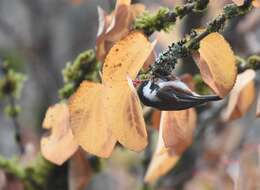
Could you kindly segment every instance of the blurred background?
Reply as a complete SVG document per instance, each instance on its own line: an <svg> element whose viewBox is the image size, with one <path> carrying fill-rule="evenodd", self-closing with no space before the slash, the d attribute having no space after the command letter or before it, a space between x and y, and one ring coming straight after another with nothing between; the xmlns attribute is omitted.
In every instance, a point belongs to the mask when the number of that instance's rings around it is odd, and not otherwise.
<svg viewBox="0 0 260 190"><path fill-rule="evenodd" d="M0 57L9 59L11 63L16 70L26 74L27 78L21 97L19 101L22 111L18 119L22 127L22 132L23 140L29 150L36 153L39 149L39 139L42 132L41 125L46 109L59 100L58 90L62 87L63 83L61 71L68 61L73 61L79 53L87 49L95 47L96 36L98 28L98 18L97 7L100 6L108 12L113 11L115 4L115 0L4 0L0 0ZM92 181L88 189L99 190L105 189L108 190L137 189L141 182L140 178L142 177L144 171L140 166L140 159L142 155L128 151L119 149L115 151L112 158L108 162L108 169L102 172ZM243 57L255 54L260 54L260 11L255 9L246 16L232 20L226 29L224 35L231 45L235 53ZM174 41L180 39L193 28L201 28L219 13L224 4L232 2L228 0L212 0L209 9L204 13L190 15L178 22L171 32L167 34L163 32L154 34L151 38L157 38L159 43L156 48L157 54L163 50ZM10 158L14 157L19 151L14 138L14 127L11 120L3 114L3 106L7 103L1 100L0 105L0 154ZM260 121L255 119L254 120L255 108L252 108L245 118L232 123L232 127L248 127L244 136L246 142L251 145L259 148ZM183 3L183 0L136 0L132 3L143 3L149 11L156 11L161 6L166 6L170 8ZM177 72L182 73L188 72L197 73L197 68L192 64L185 64L185 62L191 62L191 59L187 59L183 63L178 65ZM170 177L166 177L162 185L162 189L171 189L173 183Z"/></svg>

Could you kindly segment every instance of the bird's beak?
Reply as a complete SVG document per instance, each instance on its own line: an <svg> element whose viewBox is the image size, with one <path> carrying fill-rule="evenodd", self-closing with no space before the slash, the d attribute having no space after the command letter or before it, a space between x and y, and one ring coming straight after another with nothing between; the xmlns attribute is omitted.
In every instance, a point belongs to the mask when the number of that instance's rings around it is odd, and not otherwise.
<svg viewBox="0 0 260 190"><path fill-rule="evenodd" d="M132 81L135 88L136 88L144 81L137 79L136 79Z"/></svg>

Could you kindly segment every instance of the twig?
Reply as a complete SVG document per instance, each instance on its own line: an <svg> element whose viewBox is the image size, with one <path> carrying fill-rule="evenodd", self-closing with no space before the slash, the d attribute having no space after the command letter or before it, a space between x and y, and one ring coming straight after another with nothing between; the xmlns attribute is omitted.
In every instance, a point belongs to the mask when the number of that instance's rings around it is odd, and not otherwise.
<svg viewBox="0 0 260 190"><path fill-rule="evenodd" d="M24 152L24 147L22 141L21 132L21 128L20 124L17 119L17 114L15 114L11 116L13 123L13 124L15 128L15 139L17 143L17 144L19 147L20 153L23 154ZM16 109L15 99L14 99L13 95L10 94L8 97L9 102L10 106L11 109L14 110Z"/></svg>
<svg viewBox="0 0 260 190"><path fill-rule="evenodd" d="M248 69L259 70L260 70L260 55L252 55L247 58L242 58L238 56L236 56L236 57L238 72L241 73Z"/></svg>

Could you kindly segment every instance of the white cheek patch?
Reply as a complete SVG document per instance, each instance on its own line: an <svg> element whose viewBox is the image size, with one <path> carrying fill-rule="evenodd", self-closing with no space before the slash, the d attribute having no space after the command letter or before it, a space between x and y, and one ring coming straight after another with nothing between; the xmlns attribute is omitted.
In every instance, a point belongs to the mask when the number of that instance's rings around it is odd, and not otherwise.
<svg viewBox="0 0 260 190"><path fill-rule="evenodd" d="M147 85L143 88L143 93L144 97L145 97L150 100L153 101L159 101L158 97L156 95L157 91L155 90L153 90L149 87L151 87L151 82L149 81Z"/></svg>

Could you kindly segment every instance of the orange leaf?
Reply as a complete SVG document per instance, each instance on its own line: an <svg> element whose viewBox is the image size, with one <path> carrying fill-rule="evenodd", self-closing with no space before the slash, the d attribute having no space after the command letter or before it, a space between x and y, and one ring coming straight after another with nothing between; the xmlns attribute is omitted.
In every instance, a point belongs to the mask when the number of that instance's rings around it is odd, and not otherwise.
<svg viewBox="0 0 260 190"><path fill-rule="evenodd" d="M255 71L250 69L238 75L236 83L232 91L231 91L229 100L228 105L223 115L225 121L229 121L241 118L243 116L247 113L255 98L255 87L254 85Z"/></svg>
<svg viewBox="0 0 260 190"><path fill-rule="evenodd" d="M137 93L131 83L129 86L128 81L126 81L106 86L106 93L104 94L105 98L104 100L105 110L109 123L109 127L114 135L121 144L130 149L136 151L142 151L147 144L147 134L143 117L143 114L140 102Z"/></svg>
<svg viewBox="0 0 260 190"><path fill-rule="evenodd" d="M224 97L229 93L233 86L235 82L237 73L235 58L232 50L229 45L223 37L218 33L211 33L203 39L200 43L199 54L200 52L200 58L196 57L198 66L203 80L213 89L215 93L222 97Z"/></svg>
<svg viewBox="0 0 260 190"><path fill-rule="evenodd" d="M112 83L118 81L125 81L128 75L131 79L135 79L136 76L153 49L153 45L149 42L147 38L142 32L134 31L113 46L106 58L103 68L103 82Z"/></svg>
<svg viewBox="0 0 260 190"><path fill-rule="evenodd" d="M118 0L117 2L115 11L113 12L109 15L107 15L105 11L99 7L98 8L99 22L99 26L97 38L96 43L96 54L98 59L103 62L105 57L107 53L113 45L124 37L129 33L132 28L132 25L138 15L139 16L145 10L145 6L142 4L136 4L130 5L130 0Z"/></svg>
<svg viewBox="0 0 260 190"><path fill-rule="evenodd" d="M83 149L92 154L102 157L109 157L115 145L116 140L111 131L108 127L107 119L106 119L104 111L103 98L105 90L104 86L100 84L84 81L80 86L76 92L72 97L69 102L69 108L71 117L70 120L71 127L76 139Z"/></svg>
<svg viewBox="0 0 260 190"><path fill-rule="evenodd" d="M69 176L68 174L69 180L68 178L69 184L69 190L81 190L85 189L91 178L93 172L89 162L88 161L85 153L80 149L73 155L69 163Z"/></svg>
<svg viewBox="0 0 260 190"><path fill-rule="evenodd" d="M160 127L159 132L158 142L157 145L156 150L150 163L147 171L145 175L145 182L155 182L159 178L163 176L171 170L179 160L179 156L175 155L176 156L170 156L166 150L166 148L163 141L162 132L163 132L162 127Z"/></svg>
<svg viewBox="0 0 260 190"><path fill-rule="evenodd" d="M48 160L56 164L60 165L62 164L77 150L78 146L74 138L71 130L69 127L69 112L68 107L66 103L59 103L49 108L46 114L45 118L43 122L43 128L51 130L51 134L47 136L47 135L43 136L41 140L41 151L43 156Z"/></svg>
<svg viewBox="0 0 260 190"><path fill-rule="evenodd" d="M116 5L115 13L112 19L110 26L107 28L106 33L106 40L113 42L117 42L119 40L129 32L128 26L129 20L131 16L130 8L131 0L117 0Z"/></svg>
<svg viewBox="0 0 260 190"><path fill-rule="evenodd" d="M111 22L112 17L105 12L101 7L98 7L98 13L99 23L97 35L96 40L96 57L101 61L103 61L107 53L108 49L107 44L105 40L106 33L105 35L105 33L107 28Z"/></svg>
<svg viewBox="0 0 260 190"><path fill-rule="evenodd" d="M253 2L252 3L254 7L259 8L260 8L260 0L253 0Z"/></svg>
<svg viewBox="0 0 260 190"><path fill-rule="evenodd" d="M161 115L161 111L157 110L154 110L152 114L152 120L151 118L152 126L153 128L159 130L160 121Z"/></svg>
<svg viewBox="0 0 260 190"><path fill-rule="evenodd" d="M173 155L180 155L186 150L189 145L191 145L193 137L193 132L196 126L196 114L195 110L193 108L189 109L180 111L163 111L162 113L160 127L162 127L163 132L162 133L165 146L168 150L169 153Z"/></svg>
<svg viewBox="0 0 260 190"><path fill-rule="evenodd" d="M244 0L231 0L238 6L242 6L244 4Z"/></svg>

